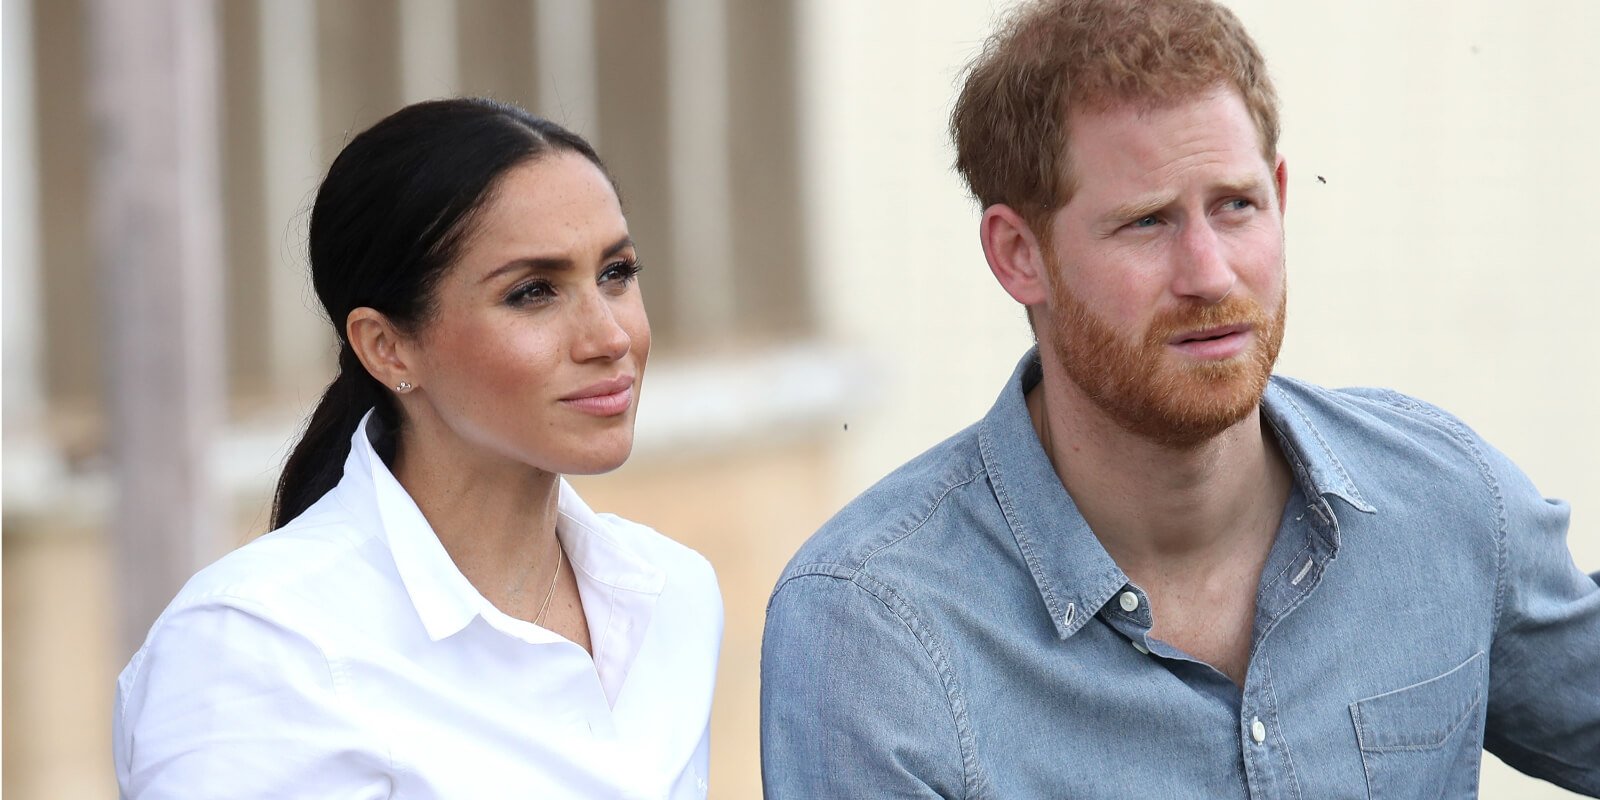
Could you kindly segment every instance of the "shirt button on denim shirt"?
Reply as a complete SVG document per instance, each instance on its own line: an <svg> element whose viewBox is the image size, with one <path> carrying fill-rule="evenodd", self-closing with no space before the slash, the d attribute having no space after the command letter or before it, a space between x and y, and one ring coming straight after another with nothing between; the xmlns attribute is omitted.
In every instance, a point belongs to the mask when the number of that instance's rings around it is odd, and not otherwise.
<svg viewBox="0 0 1600 800"><path fill-rule="evenodd" d="M1099 544L1054 473L1033 431L1023 397L1040 379L1035 352L1028 353L986 418L902 467L846 507L802 548L783 573L769 603L762 661L763 774L767 798L1359 798L1474 797L1484 747L1515 767L1578 792L1600 795L1600 587L1574 565L1566 545L1567 507L1544 499L1516 467L1453 417L1420 401L1384 390L1331 390L1274 376L1263 399L1262 413L1296 481L1259 582L1248 670L1243 685L1153 636L1150 605Z"/></svg>

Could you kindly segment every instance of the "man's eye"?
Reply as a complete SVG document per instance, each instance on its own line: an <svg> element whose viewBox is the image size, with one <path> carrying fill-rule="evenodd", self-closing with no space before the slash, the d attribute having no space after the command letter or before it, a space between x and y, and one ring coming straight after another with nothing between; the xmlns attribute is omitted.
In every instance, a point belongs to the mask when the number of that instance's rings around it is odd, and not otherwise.
<svg viewBox="0 0 1600 800"><path fill-rule="evenodd" d="M1147 215L1132 222L1129 226L1135 228L1145 228L1152 227L1160 223L1160 219L1154 215Z"/></svg>

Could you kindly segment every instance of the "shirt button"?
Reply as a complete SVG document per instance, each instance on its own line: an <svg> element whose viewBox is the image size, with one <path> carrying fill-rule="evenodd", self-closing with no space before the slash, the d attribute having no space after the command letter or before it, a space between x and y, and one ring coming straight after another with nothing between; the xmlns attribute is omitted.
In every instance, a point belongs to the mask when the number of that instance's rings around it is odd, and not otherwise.
<svg viewBox="0 0 1600 800"><path fill-rule="evenodd" d="M1266 730L1265 726L1258 717L1253 717L1250 729L1252 738L1257 745L1265 741L1266 735Z"/></svg>
<svg viewBox="0 0 1600 800"><path fill-rule="evenodd" d="M1142 643L1136 640L1131 640L1132 645L1139 653L1146 655L1150 655L1150 650Z"/></svg>
<svg viewBox="0 0 1600 800"><path fill-rule="evenodd" d="M1137 595L1130 591L1124 591L1119 598L1120 607L1126 612L1133 613L1139 608L1139 599Z"/></svg>

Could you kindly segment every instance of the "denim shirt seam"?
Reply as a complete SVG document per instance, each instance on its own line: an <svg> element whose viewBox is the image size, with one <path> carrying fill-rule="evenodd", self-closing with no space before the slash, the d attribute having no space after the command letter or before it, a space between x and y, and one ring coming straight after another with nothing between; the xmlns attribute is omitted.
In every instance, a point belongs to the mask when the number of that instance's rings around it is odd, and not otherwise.
<svg viewBox="0 0 1600 800"><path fill-rule="evenodd" d="M1445 432L1472 457L1494 506L1496 523L1494 540L1496 556L1496 588L1490 630L1498 632L1506 589L1508 516L1500 486L1475 439L1460 421L1436 409L1397 392L1385 390L1382 394L1394 406L1427 418Z"/></svg>
<svg viewBox="0 0 1600 800"><path fill-rule="evenodd" d="M890 534L888 538L858 559L819 560L787 566L768 598L767 609L770 613L772 601L784 585L791 579L811 575L823 575L850 580L858 573L867 569L871 560L878 554L920 531L934 515L947 496L955 490L969 484L983 474L984 470L980 468L970 476L952 483L940 492L921 519L904 531Z"/></svg>
<svg viewBox="0 0 1600 800"><path fill-rule="evenodd" d="M1292 791L1295 800L1302 800L1302 795L1293 764L1292 754L1287 739L1282 734L1282 716L1279 711L1279 706L1272 674L1271 658L1263 657L1264 693L1272 719L1272 736L1278 746L1279 756L1278 760L1282 768L1284 777Z"/></svg>
<svg viewBox="0 0 1600 800"><path fill-rule="evenodd" d="M927 654L939 677L956 734L962 762L964 797L976 797L979 793L979 775L976 751L976 741L967 714L965 698L939 638L923 622L909 602L893 588L864 571L858 571L852 582L878 599L907 626ZM893 599L892 604L883 595ZM883 596L873 589L882 590Z"/></svg>
<svg viewBox="0 0 1600 800"><path fill-rule="evenodd" d="M965 699L939 639L922 621L909 602L892 587L861 568L830 562L816 562L792 567L779 584L779 589L792 580L805 577L827 577L848 582L878 601L905 627L923 650L940 682L956 735L962 771L963 797L979 797L978 768L975 737L967 717Z"/></svg>
<svg viewBox="0 0 1600 800"><path fill-rule="evenodd" d="M953 492L972 483L986 473L981 466L963 479L952 482L942 490L929 506L925 514L911 526L897 534L893 534L881 544L867 552L859 561L857 569L864 571L875 556L901 542L920 531L937 513L947 497Z"/></svg>

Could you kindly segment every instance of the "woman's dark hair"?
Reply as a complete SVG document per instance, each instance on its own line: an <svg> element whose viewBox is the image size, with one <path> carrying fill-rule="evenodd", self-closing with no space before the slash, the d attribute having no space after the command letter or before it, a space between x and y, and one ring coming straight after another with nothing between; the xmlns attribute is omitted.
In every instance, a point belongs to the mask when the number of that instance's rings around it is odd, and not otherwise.
<svg viewBox="0 0 1600 800"><path fill-rule="evenodd" d="M482 98L457 98L408 105L353 138L334 161L320 187L310 215L309 258L314 289L339 339L338 373L311 414L302 437L288 458L278 483L271 524L274 530L299 515L339 482L352 437L363 415L372 408L391 431L399 430L398 408L389 390L368 374L346 338L345 322L351 310L367 306L382 313L404 332L420 330L433 312L434 290L472 231L475 215L491 194L499 178L517 166L556 152L576 152L606 172L594 149L578 135L516 107Z"/></svg>

